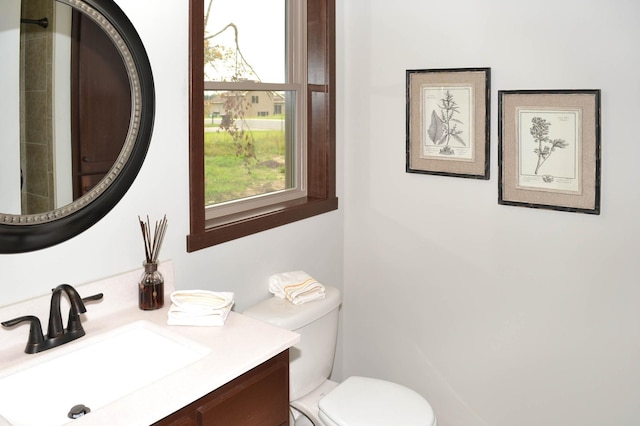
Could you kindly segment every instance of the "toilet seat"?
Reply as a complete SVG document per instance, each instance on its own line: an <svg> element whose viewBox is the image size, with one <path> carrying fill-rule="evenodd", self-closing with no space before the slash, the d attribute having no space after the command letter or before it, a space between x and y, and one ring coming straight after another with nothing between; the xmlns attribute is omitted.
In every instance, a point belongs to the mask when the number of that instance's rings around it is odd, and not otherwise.
<svg viewBox="0 0 640 426"><path fill-rule="evenodd" d="M349 426L398 425L409 426L413 425L430 426L436 426L436 421L434 411L427 401L414 391L398 384L382 380L363 377L353 376L344 381L319 401L319 417L328 426Z"/></svg>

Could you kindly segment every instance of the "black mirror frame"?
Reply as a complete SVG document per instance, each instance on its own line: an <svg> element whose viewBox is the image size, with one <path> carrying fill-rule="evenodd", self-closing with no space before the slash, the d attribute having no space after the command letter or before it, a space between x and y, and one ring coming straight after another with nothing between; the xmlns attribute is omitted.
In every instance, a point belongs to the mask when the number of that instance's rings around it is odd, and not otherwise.
<svg viewBox="0 0 640 426"><path fill-rule="evenodd" d="M94 225L110 211L121 199L133 183L143 163L150 144L155 114L155 93L153 76L150 63L144 46L135 28L123 11L111 0L84 0L82 1L103 15L118 33L129 50L138 76L140 88L140 120L138 129L130 155L120 172L109 186L99 196L77 211L67 216L47 222L32 224L0 224L0 254L8 254L28 252L53 246L72 238Z"/></svg>

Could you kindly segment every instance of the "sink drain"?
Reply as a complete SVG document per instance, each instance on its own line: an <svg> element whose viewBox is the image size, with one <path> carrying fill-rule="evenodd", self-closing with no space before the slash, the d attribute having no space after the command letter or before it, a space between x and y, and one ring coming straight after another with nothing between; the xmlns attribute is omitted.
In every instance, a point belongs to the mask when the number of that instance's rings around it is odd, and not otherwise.
<svg viewBox="0 0 640 426"><path fill-rule="evenodd" d="M83 404L79 404L74 406L69 410L68 417L72 419L76 419L81 417L87 414L91 411L89 407L88 407Z"/></svg>

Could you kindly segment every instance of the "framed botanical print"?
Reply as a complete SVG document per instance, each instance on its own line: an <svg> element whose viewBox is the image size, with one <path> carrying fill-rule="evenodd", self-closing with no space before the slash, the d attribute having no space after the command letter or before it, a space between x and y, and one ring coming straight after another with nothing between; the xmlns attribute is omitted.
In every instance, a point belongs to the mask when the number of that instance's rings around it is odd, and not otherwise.
<svg viewBox="0 0 640 426"><path fill-rule="evenodd" d="M489 179L490 117L490 68L462 68L458 69L406 70L406 107L407 111L406 142L406 172L452 176L479 179Z"/></svg>
<svg viewBox="0 0 640 426"><path fill-rule="evenodd" d="M505 205L523 206L592 214L600 214L601 147L600 142L600 90L521 90L517 91L499 91L499 203Z"/></svg>

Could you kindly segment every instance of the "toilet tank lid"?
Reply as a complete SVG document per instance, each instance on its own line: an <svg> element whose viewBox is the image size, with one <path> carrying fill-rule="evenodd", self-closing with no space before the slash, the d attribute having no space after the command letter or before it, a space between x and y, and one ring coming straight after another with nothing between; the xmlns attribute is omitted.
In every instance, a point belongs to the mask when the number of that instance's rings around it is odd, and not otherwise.
<svg viewBox="0 0 640 426"><path fill-rule="evenodd" d="M297 305L285 300L274 296L256 304L243 312L247 316L267 322L289 330L294 331L322 317L340 306L340 293L337 288L329 286L325 286L325 298Z"/></svg>

